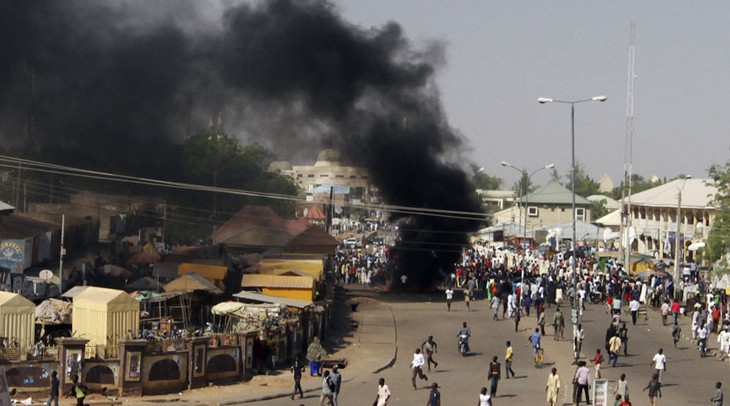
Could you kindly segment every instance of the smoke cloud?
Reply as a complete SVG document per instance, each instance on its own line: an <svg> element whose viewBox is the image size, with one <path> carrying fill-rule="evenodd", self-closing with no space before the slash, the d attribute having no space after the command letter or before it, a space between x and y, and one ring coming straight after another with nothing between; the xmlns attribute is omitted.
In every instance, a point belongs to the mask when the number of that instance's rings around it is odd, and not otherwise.
<svg viewBox="0 0 730 406"><path fill-rule="evenodd" d="M228 6L220 19L202 17L206 3L187 1L128 1L0 1L0 98L0 136L6 144L50 160L93 168L174 178L180 142L188 133L203 128L212 112L223 112L227 130L247 141L258 141L285 158L310 158L323 147L337 147L348 161L367 168L388 204L470 212L481 211L457 156L463 138L447 124L433 79L435 67L443 59L439 44L416 50L404 35L400 26L393 22L367 30L344 21L333 5L325 1L274 0ZM400 272L405 272L415 284L430 285L439 269L447 270L459 256L459 245L466 242L466 232L478 227L475 221L422 216L406 216L396 255Z"/></svg>

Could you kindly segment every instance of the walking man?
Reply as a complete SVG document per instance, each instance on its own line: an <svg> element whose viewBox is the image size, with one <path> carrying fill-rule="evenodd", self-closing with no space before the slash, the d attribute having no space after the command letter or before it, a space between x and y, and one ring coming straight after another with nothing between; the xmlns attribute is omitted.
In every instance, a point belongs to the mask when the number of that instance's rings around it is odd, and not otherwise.
<svg viewBox="0 0 730 406"><path fill-rule="evenodd" d="M549 406L556 406L558 401L558 397L560 388L560 379L557 373L557 368L552 368L547 381L546 387L547 397L546 395L547 401Z"/></svg>
<svg viewBox="0 0 730 406"><path fill-rule="evenodd" d="M450 285L446 290L445 292L446 298L447 308L450 312L453 295L454 292Z"/></svg>
<svg viewBox="0 0 730 406"><path fill-rule="evenodd" d="M59 390L60 382L57 377L57 373L55 370L51 372L51 385L50 390L49 397L46 403L46 406L51 406L53 401L54 406L59 406Z"/></svg>
<svg viewBox="0 0 730 406"><path fill-rule="evenodd" d="M391 396L391 392L390 392L388 387L385 383L385 379L381 377L379 381L378 391L374 403L375 406L387 406L389 400Z"/></svg>
<svg viewBox="0 0 730 406"><path fill-rule="evenodd" d="M676 322L674 325L671 333L675 349L676 347L677 349L677 343L679 342L681 335L681 328Z"/></svg>
<svg viewBox="0 0 730 406"><path fill-rule="evenodd" d="M573 381L578 386L576 399L576 406L579 406L582 398L582 393L585 393L586 401L587 405L591 403L590 400L588 389L591 383L591 378L590 369L586 365L586 361L579 361L579 366L574 376Z"/></svg>
<svg viewBox="0 0 730 406"><path fill-rule="evenodd" d="M620 379L619 379L613 392L614 395L619 395L623 399L627 399L629 395L629 389L625 374L621 374Z"/></svg>
<svg viewBox="0 0 730 406"><path fill-rule="evenodd" d="M582 324L578 324L574 334L574 360L579 360L582 348L582 344L585 338L585 331L582 326Z"/></svg>
<svg viewBox="0 0 730 406"><path fill-rule="evenodd" d="M435 364L434 365L434 369L438 367L438 363L433 359L433 354L437 352L437 343L433 340L433 336L430 336L422 343L421 348L423 352L425 348L427 368L430 373L431 367L431 363Z"/></svg>
<svg viewBox="0 0 730 406"><path fill-rule="evenodd" d="M493 320L498 320L498 313L499 309L500 301L499 297L496 295L492 297L491 302L491 306L493 313Z"/></svg>
<svg viewBox="0 0 730 406"><path fill-rule="evenodd" d="M323 375L322 386L322 390L320 398L320 406L329 405L333 405L333 397L335 386L331 379L330 375L330 371L324 371Z"/></svg>
<svg viewBox="0 0 730 406"><path fill-rule="evenodd" d="M342 376L339 372L339 366L335 365L332 370L330 377L335 386L332 399L333 401L333 406L338 406L338 396L340 392L342 381Z"/></svg>
<svg viewBox="0 0 730 406"><path fill-rule="evenodd" d="M431 386L431 391L430 391L428 400L426 404L426 406L441 406L440 397L440 393L438 390L438 384L434 382Z"/></svg>
<svg viewBox="0 0 730 406"><path fill-rule="evenodd" d="M678 324L678 318L681 308L680 302L675 298L671 306L671 311L673 315L675 325L677 322Z"/></svg>
<svg viewBox="0 0 730 406"><path fill-rule="evenodd" d="M628 330L625 322L622 322L622 324L618 331L619 338L621 339L621 343L623 347L623 351L625 356L628 356L627 352L628 342Z"/></svg>
<svg viewBox="0 0 730 406"><path fill-rule="evenodd" d="M529 338L533 352L533 357L535 361L535 366L537 369L537 358L538 352L540 348L540 341L542 336L538 328L536 328L534 333L531 334Z"/></svg>
<svg viewBox="0 0 730 406"><path fill-rule="evenodd" d="M719 334L717 340L719 344L720 360L723 360L729 354L730 346L730 333L727 328L723 328Z"/></svg>
<svg viewBox="0 0 730 406"><path fill-rule="evenodd" d="M558 307L555 312L553 316L554 339L555 341L559 340L561 326L563 325L563 316L561 311L559 307Z"/></svg>
<svg viewBox="0 0 730 406"><path fill-rule="evenodd" d="M604 357L602 353L601 354L601 349L596 349L596 353L594 359L593 358L595 374L594 372L594 374L596 379L601 379L600 369L601 365L604 361Z"/></svg>
<svg viewBox="0 0 730 406"><path fill-rule="evenodd" d="M428 377L424 374L422 368L425 363L424 357L421 352L420 348L416 348L411 365L412 369L412 381L413 389L415 390L417 389L416 382L417 375L420 379L428 381Z"/></svg>
<svg viewBox="0 0 730 406"><path fill-rule="evenodd" d="M657 397L661 397L661 384L659 380L659 376L656 372L652 377L648 384L643 390L646 391L648 388L648 394L650 401L650 406L656 406Z"/></svg>
<svg viewBox="0 0 730 406"><path fill-rule="evenodd" d="M713 406L723 406L723 393L721 389L721 382L716 382L716 393L714 397L709 400L711 401Z"/></svg>
<svg viewBox="0 0 730 406"><path fill-rule="evenodd" d="M653 364L656 370L656 374L658 382L661 383L663 372L666 372L666 357L663 353L663 349L661 347L656 355L653 357L651 365Z"/></svg>
<svg viewBox="0 0 730 406"><path fill-rule="evenodd" d="M637 298L635 298L630 301L629 306L632 319L632 324L636 326L638 311L640 307L640 303Z"/></svg>
<svg viewBox="0 0 730 406"><path fill-rule="evenodd" d="M621 348L622 342L617 332L617 334L609 340L609 361L612 361L612 367L615 367L619 356L619 352Z"/></svg>
<svg viewBox="0 0 730 406"><path fill-rule="evenodd" d="M494 356L489 366L488 379L490 382L490 397L496 397L497 387L498 389L498 383L501 377L501 365L498 361L498 357Z"/></svg>
<svg viewBox="0 0 730 406"><path fill-rule="evenodd" d="M479 406L492 406L491 400L491 396L487 393L487 389L486 387L482 387L480 391L479 400Z"/></svg>
<svg viewBox="0 0 730 406"><path fill-rule="evenodd" d="M513 353L513 349L510 341L507 341L506 344L507 348L506 350L505 365L506 379L510 379L510 373L514 379L515 375L515 374L513 370L512 371Z"/></svg>
<svg viewBox="0 0 730 406"><path fill-rule="evenodd" d="M300 399L303 398L303 392L301 382L302 375L305 370L304 366L300 364L299 356L297 357L294 363L290 369L293 374L294 382L294 390L291 396L292 401L298 391L300 395Z"/></svg>

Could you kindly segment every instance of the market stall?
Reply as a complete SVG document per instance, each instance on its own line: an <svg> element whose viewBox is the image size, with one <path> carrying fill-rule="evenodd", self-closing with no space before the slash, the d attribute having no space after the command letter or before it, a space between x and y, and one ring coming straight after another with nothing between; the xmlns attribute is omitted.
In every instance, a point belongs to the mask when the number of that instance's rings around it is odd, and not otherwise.
<svg viewBox="0 0 730 406"><path fill-rule="evenodd" d="M18 347L24 351L28 349L34 344L35 306L32 302L18 294L14 293L0 291L0 338L4 347L15 346L16 342Z"/></svg>
<svg viewBox="0 0 730 406"><path fill-rule="evenodd" d="M99 346L104 346L112 351L126 335L136 336L139 328L140 316L140 305L132 296L120 290L95 287L88 287L73 298L73 315L72 330L75 336L89 339L88 347L95 348Z"/></svg>

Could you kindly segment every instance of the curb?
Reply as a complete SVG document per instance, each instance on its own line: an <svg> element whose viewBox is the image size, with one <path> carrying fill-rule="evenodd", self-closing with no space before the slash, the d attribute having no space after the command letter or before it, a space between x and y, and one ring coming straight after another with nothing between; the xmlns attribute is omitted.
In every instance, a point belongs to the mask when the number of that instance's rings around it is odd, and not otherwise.
<svg viewBox="0 0 730 406"><path fill-rule="evenodd" d="M287 391L269 395L235 401L220 403L215 403L216 406L233 406L243 404L277 399L291 396L291 392ZM391 305L388 306L393 322L395 336L394 345L394 354L387 364L373 371L372 374L376 374L381 372L394 366L394 365L397 360L398 351L397 340L398 333L396 319ZM303 390L303 392L308 394L311 393L320 392L320 387ZM343 383L352 381L355 378L348 378L342 381Z"/></svg>
<svg viewBox="0 0 730 406"><path fill-rule="evenodd" d="M383 367L379 368L371 373L375 374L379 373L386 369L392 368L397 360L398 350L397 341L398 333L396 320L391 306L389 305L388 307L391 313L393 319L393 323L395 335L394 346L394 354L390 361L385 365Z"/></svg>

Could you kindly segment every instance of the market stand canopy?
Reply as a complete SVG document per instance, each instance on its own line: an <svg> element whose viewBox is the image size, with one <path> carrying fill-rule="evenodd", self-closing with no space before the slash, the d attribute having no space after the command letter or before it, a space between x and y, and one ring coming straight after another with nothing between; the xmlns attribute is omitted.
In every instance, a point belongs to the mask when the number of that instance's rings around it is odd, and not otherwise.
<svg viewBox="0 0 730 406"><path fill-rule="evenodd" d="M123 291L89 286L73 298L73 314L72 329L78 337L89 339L89 346L103 345L108 346L115 346L130 330L134 336L138 331L140 320L140 305L132 296Z"/></svg>
<svg viewBox="0 0 730 406"><path fill-rule="evenodd" d="M192 272L181 276L170 282L163 287L166 292L181 292L204 291L213 295L219 295L224 293L222 290L206 279L197 273Z"/></svg>
<svg viewBox="0 0 730 406"><path fill-rule="evenodd" d="M309 276L286 276L274 275L252 274L243 275L241 286L244 290L257 289L267 295L278 297L296 299L306 301L312 301L314 298L315 283L313 278Z"/></svg>
<svg viewBox="0 0 730 406"><path fill-rule="evenodd" d="M35 313L35 304L29 300L16 293L4 292L0 291L0 336L4 337L9 340L14 340L20 345L21 349L29 349L34 343Z"/></svg>

